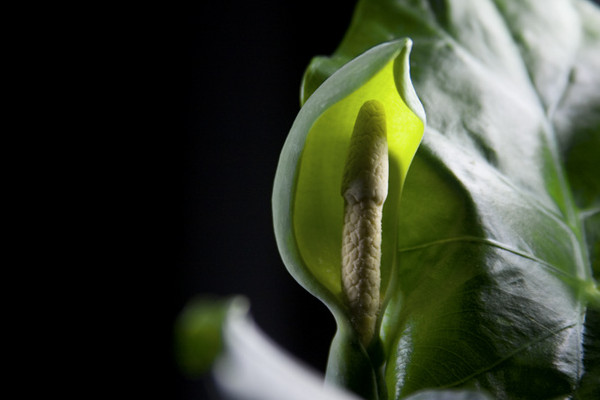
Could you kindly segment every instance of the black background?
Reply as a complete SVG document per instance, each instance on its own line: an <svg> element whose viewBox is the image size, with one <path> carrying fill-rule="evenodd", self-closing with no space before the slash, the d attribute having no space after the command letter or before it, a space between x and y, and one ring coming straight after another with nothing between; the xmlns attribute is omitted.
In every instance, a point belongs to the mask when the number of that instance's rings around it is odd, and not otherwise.
<svg viewBox="0 0 600 400"><path fill-rule="evenodd" d="M160 282L162 273L171 277L170 299L162 345L170 366L171 399L202 399L215 394L210 379L190 380L181 375L170 353L172 323L186 302L196 295L228 296L242 294L250 300L252 317L266 334L292 354L317 370L324 371L330 341L335 331L335 323L326 307L300 287L287 272L278 254L272 227L271 204L272 186L280 151L299 108L299 89L303 72L314 55L330 55L340 42L350 22L355 1L259 1L205 2L190 12L181 14L167 24L169 28L164 37L156 35L167 54L160 64L171 78L166 80L164 90L173 103L165 103L173 119L165 121L164 137L155 134L159 149L164 139L164 147L157 157L168 155L164 160L158 159L157 175L167 186L157 199L165 198L163 227L173 227L158 235L170 245L172 260L166 252L164 269L159 269L156 281Z"/></svg>

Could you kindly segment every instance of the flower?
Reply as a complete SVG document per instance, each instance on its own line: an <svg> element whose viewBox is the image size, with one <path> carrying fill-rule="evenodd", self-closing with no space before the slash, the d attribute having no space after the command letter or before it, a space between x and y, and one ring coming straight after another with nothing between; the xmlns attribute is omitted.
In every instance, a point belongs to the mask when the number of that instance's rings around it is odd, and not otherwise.
<svg viewBox="0 0 600 400"><path fill-rule="evenodd" d="M381 283L377 297L385 301L385 293L390 283L396 255L397 223L401 192L410 164L423 136L425 121L424 112L410 81L408 58L412 43L408 38L378 45L349 62L329 77L310 96L301 109L291 129L281 154L274 185L273 200L274 227L279 250L287 269L302 286L325 303L335 316L339 329L332 348L339 345L355 356L356 351L364 355L366 350L355 346L360 339L351 321L354 316L342 292L342 238L344 215L344 200L340 192L350 141L359 110L367 102L375 100L385 108L385 124L387 128L389 171L388 194L382 212L381 259ZM381 322L381 312L376 321L376 328ZM337 369L328 366L328 374Z"/></svg>

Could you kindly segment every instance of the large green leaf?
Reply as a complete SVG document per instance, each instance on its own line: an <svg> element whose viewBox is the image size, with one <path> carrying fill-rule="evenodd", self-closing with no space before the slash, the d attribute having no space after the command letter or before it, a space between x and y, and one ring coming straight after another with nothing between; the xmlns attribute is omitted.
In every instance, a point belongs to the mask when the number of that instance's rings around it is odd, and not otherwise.
<svg viewBox="0 0 600 400"><path fill-rule="evenodd" d="M454 1L366 0L359 2L353 22L342 44L332 57L315 59L307 70L302 90L304 105L291 132L278 169L273 200L276 233L282 257L296 279L331 308L340 326L330 353L329 378L368 397L401 398L424 388L474 387L485 389L498 398L543 399L577 395L585 399L597 390L597 352L598 324L586 324L586 305L600 302L593 274L599 270L600 194L600 55L600 11L590 3L575 0L529 1L458 0ZM390 175L390 186L397 189L384 208L384 261L382 265L382 290L387 297L380 332L382 348L363 349L353 336L339 292L340 200L339 191L339 148L345 148L336 135L311 148L309 131L324 112L354 91L397 56L387 44L357 57L377 44L409 36L414 42L410 63L412 82L427 114L427 129L399 199L405 175ZM406 67L393 86L409 92L413 91ZM416 99L405 101L413 114L424 120ZM308 182L303 184L303 168L313 169ZM341 117L341 125L354 123L350 115ZM596 338L584 349L584 335ZM396 157L398 163L408 165L410 158Z"/></svg>

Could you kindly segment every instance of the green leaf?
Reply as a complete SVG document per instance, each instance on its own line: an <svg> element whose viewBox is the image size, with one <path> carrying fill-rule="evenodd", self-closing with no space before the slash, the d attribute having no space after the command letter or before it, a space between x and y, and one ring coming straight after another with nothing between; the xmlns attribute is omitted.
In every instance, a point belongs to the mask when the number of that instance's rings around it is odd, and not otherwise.
<svg viewBox="0 0 600 400"><path fill-rule="evenodd" d="M368 398L385 397L399 399L426 388L483 388L498 398L545 399L593 393L598 381L586 371L597 370L598 346L583 346L585 334L598 338L599 325L586 322L587 305L599 305L599 289L593 277L600 268L600 30L600 10L589 2L572 0L538 1L465 0L461 1L362 0L358 5L351 27L332 58L315 58L305 74L302 93L304 105L291 131L278 168L273 198L275 227L281 254L288 269L303 286L326 303L336 318L339 329L331 349L328 376ZM425 135L404 183L405 169L389 178L395 192L385 201L381 297L386 299L380 332L381 348L362 348L353 333L340 295L339 258L342 207L339 186L343 144L334 132L353 123L355 110L345 115L341 99L358 88L393 58L388 41L409 36L414 43L410 63L412 84L406 72L394 79L399 91L415 89L428 117ZM331 107L342 118L329 125L316 140L309 133ZM414 95L405 103L422 122L424 117ZM409 165L411 157L398 156L399 165Z"/></svg>

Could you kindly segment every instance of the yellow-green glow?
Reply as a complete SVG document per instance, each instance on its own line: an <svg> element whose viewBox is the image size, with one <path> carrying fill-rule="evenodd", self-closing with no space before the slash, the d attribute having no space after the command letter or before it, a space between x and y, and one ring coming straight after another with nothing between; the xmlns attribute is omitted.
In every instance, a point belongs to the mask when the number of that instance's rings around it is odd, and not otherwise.
<svg viewBox="0 0 600 400"><path fill-rule="evenodd" d="M373 99L382 103L386 111L387 138L390 161L390 177L388 201L397 202L409 166L421 140L424 128L422 121L407 107L397 92L394 76L393 60L366 83L354 92L329 108L317 119L307 136L300 163L298 174L293 214L295 236L300 253L307 267L324 286L341 299L341 251L344 204L340 189L350 139L359 110L366 101ZM382 244L386 245L385 236Z"/></svg>

